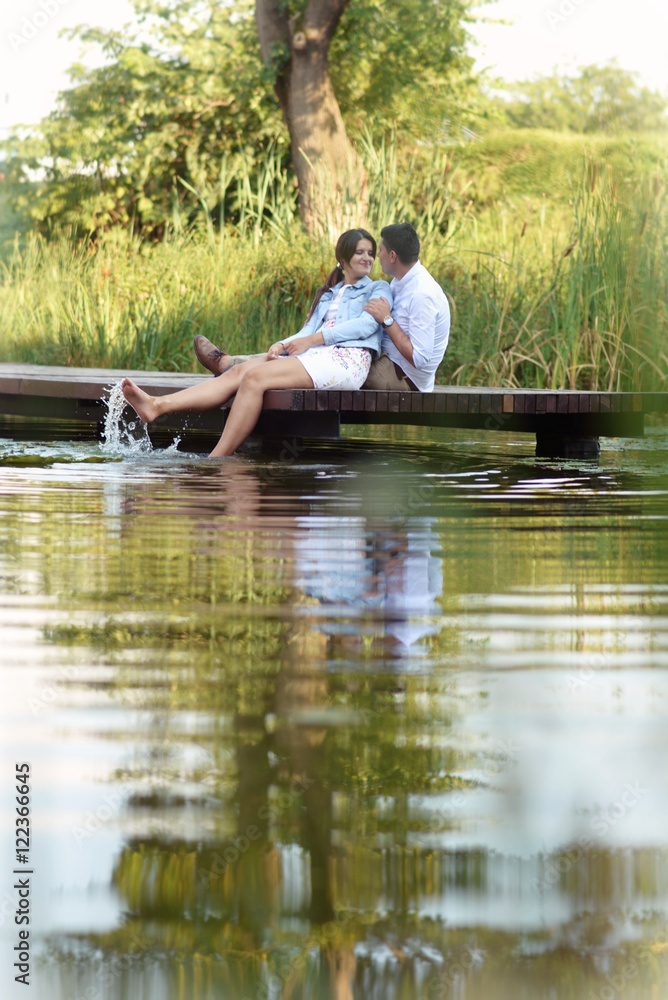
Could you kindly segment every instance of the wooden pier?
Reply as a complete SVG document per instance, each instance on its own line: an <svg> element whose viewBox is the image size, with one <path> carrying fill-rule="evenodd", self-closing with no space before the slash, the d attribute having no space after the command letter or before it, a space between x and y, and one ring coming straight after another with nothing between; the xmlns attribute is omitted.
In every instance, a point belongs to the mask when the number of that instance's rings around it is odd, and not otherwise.
<svg viewBox="0 0 668 1000"><path fill-rule="evenodd" d="M530 433L536 436L536 454L543 457L592 457L599 453L599 437L641 437L646 413L668 413L668 392L605 392L440 386L430 393L411 392L314 390L273 390L265 393L264 408L257 430L262 437L339 437L341 424L402 424ZM40 366L24 364L0 364L0 414L46 420L75 421L98 433L107 411L104 402L114 384L129 374L144 390L162 395L213 377L201 375ZM182 414L160 419L153 427L182 430L187 423L188 434L219 434L223 427L228 406L207 412Z"/></svg>

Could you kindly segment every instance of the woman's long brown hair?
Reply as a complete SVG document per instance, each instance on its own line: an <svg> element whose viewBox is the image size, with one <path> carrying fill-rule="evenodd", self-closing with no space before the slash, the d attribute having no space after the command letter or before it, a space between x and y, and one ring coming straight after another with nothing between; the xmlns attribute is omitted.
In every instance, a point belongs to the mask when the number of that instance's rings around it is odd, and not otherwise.
<svg viewBox="0 0 668 1000"><path fill-rule="evenodd" d="M372 245L372 253L374 258L376 257L377 247L374 237L367 231L361 228L357 228L346 231L338 238L335 249L336 262L343 261L349 263L356 250L358 242L362 239L368 239ZM337 267L332 270L321 287L316 292L307 317L307 321L311 318L323 294L339 282L342 276L342 269L337 262Z"/></svg>

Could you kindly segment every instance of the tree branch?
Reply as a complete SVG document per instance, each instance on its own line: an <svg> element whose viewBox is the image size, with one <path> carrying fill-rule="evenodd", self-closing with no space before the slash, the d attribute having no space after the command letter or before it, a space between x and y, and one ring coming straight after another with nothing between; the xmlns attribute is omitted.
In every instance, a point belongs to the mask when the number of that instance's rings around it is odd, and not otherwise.
<svg viewBox="0 0 668 1000"><path fill-rule="evenodd" d="M268 67L272 66L278 46L290 49L291 35L287 14L287 6L283 0L255 0L255 11L258 34L263 60Z"/></svg>
<svg viewBox="0 0 668 1000"><path fill-rule="evenodd" d="M322 41L329 43L333 37L345 9L349 6L350 0L309 0L304 14L303 23L304 29L307 33L312 32L317 33Z"/></svg>

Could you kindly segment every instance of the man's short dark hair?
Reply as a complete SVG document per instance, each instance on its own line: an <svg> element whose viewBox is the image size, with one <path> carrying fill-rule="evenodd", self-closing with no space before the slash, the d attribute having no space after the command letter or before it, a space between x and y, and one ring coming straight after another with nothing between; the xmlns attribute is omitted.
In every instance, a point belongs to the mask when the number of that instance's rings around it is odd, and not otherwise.
<svg viewBox="0 0 668 1000"><path fill-rule="evenodd" d="M405 265L412 265L418 260L420 248L420 242L414 227L408 223L390 224L383 228L380 235L386 248L395 252L400 262Z"/></svg>

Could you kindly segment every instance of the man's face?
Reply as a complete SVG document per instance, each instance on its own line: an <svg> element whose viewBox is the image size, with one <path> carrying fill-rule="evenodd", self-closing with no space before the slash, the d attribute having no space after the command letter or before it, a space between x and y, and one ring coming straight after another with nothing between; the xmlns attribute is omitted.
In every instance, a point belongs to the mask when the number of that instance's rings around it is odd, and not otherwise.
<svg viewBox="0 0 668 1000"><path fill-rule="evenodd" d="M378 260L384 273L389 276L394 276L394 263L396 259L396 254L393 252L388 250L381 238L378 248Z"/></svg>

